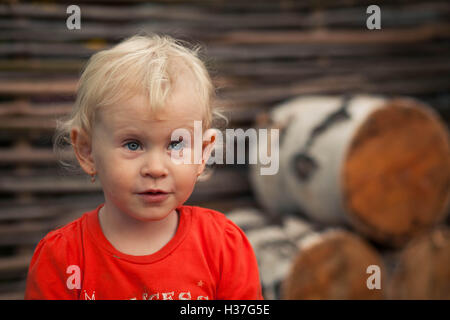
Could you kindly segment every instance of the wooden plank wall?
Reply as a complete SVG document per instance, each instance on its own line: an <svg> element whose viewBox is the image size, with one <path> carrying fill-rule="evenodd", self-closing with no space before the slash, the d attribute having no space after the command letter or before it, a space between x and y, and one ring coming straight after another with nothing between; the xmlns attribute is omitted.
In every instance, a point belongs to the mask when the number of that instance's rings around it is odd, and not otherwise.
<svg viewBox="0 0 450 320"><path fill-rule="evenodd" d="M52 136L56 119L70 112L81 68L92 54L138 32L166 33L205 47L205 56L218 90L219 104L227 110L231 128L249 128L258 113L296 95L313 94L372 93L391 96L404 95L418 98L434 107L448 124L450 120L450 53L449 5L447 1L424 1L378 0L382 15L382 30L369 31L366 27L366 8L373 2L368 0L278 1L157 1L150 3L142 1L84 1L75 2L53 1L12 1L0 4L0 298L22 298L28 264L36 244L48 231L76 218L102 201L101 190L97 184L92 185L86 176L68 174L58 166L52 150ZM210 180L198 184L188 204L201 205L225 212L237 207L256 205L248 179L246 165L218 165ZM68 30L66 26L67 6L75 3L81 7L81 30Z"/></svg>

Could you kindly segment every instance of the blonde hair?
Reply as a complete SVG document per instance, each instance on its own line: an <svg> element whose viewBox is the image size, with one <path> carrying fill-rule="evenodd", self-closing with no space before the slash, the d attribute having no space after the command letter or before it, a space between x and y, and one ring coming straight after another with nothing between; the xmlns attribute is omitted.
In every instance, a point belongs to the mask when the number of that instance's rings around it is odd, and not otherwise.
<svg viewBox="0 0 450 320"><path fill-rule="evenodd" d="M149 105L153 111L164 108L176 78L177 74L175 69L181 67L189 72L194 80L200 102L200 107L204 107L203 129L209 128L213 125L218 126L217 121L223 120L227 123L227 119L219 109L214 106L215 98L215 89L207 69L200 56L201 45L197 45L191 48L189 43L164 35L135 35L106 50L99 51L90 58L79 80L76 99L71 113L66 119L58 120L53 141L53 147L60 163L67 169L73 168L73 163L64 161L61 156L61 152L64 145L71 145L70 136L71 129L76 127L81 128L90 136L98 111L133 95L138 93L147 96Z"/></svg>

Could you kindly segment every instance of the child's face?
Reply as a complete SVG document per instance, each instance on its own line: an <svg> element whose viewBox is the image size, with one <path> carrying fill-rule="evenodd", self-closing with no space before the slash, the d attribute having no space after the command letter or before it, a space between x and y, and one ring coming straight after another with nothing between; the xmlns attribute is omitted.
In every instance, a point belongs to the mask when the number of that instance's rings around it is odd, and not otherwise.
<svg viewBox="0 0 450 320"><path fill-rule="evenodd" d="M105 198L106 208L119 211L139 220L159 220L164 218L178 206L182 204L188 199L192 192L199 174L203 171L207 157L202 164L176 164L171 158L171 149L180 150L181 144L171 141L171 133L178 128L185 128L189 130L193 139L194 120L202 121L203 110L199 106L193 89L186 83L182 89L176 89L170 97L168 105L153 115L142 95L136 95L132 98L101 111L93 130L91 153L86 158L90 159L83 167L89 173L89 165L94 166L103 189ZM141 194L149 189L161 189L169 194L162 202L150 203ZM208 158L213 143L204 143L203 147L210 150L205 154ZM194 142L191 140L191 154L193 154Z"/></svg>

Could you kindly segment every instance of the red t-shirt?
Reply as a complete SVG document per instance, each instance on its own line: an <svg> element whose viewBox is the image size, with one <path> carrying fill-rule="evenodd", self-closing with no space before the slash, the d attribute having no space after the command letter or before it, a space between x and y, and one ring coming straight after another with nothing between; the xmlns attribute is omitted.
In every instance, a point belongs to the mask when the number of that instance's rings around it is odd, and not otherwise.
<svg viewBox="0 0 450 320"><path fill-rule="evenodd" d="M25 295L25 299L128 299L163 300L167 299L180 300L215 299L219 300L240 299L244 300L263 299L257 263L253 250L243 231L223 214L216 211L195 206L181 206L177 208L180 217L177 231L173 238L162 248L153 254L142 256L127 255L115 249L105 237L99 224L98 213L102 203L94 210L86 213L76 220L61 228L48 233L37 245L29 267Z"/></svg>

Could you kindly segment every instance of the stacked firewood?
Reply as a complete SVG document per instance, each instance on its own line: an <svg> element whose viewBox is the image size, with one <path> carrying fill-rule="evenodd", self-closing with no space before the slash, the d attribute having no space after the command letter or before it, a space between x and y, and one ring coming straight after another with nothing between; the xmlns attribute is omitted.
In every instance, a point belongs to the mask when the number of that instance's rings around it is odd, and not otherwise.
<svg viewBox="0 0 450 320"><path fill-rule="evenodd" d="M448 125L450 117L449 98L450 35L448 26L449 6L447 1L400 0L376 2L381 9L381 30L368 30L366 26L368 0L346 1L244 1L160 0L149 3L141 0L89 1L75 1L81 12L81 29L67 29L67 8L72 2L44 2L12 0L0 3L0 298L22 298L28 264L37 242L50 230L61 226L103 201L100 185L89 183L89 176L65 171L57 162L74 158L69 150L57 157L52 149L52 139L57 119L69 114L75 97L78 78L88 58L97 51L112 46L122 39L137 33L164 33L205 48L201 54L211 71L217 90L217 106L223 108L230 120L229 128L249 128L254 126L256 117L263 112L269 112L280 103L298 96L320 95L325 96L363 93L390 97L400 95L414 98L431 107ZM393 154L380 151L383 155L375 157L376 146L361 151L356 140L346 139L354 143L354 152L345 165L346 185L334 190L346 195L346 206L363 215L353 217L354 222L363 217L359 229L365 237L371 237L370 230L386 227L387 232L376 232L376 239L388 238L404 243L412 234L413 227L395 230L395 221L387 220L385 225L373 217L376 210L400 211L407 224L428 226L441 218L431 214L408 220L405 205L393 204L389 195L379 199L380 206L367 202L372 192L361 187L364 182L357 165L365 157L383 158ZM247 165L217 164L210 179L197 185L188 204L208 207L224 212L230 212L237 208L260 208L271 226L280 214L264 207L258 196L257 185L250 180ZM443 149L434 149L435 142L425 138L443 131L413 112L410 116L380 111L380 115L374 111L373 118L376 128L385 130L377 116L390 118L385 127L397 127L397 117L407 118L412 127L430 124L423 128L424 138L419 134L406 138L419 144L398 160L398 165L409 166L409 162L417 164L416 171L403 177L405 182L427 176L426 170L434 165ZM415 187L418 201L410 204L418 212L425 212L442 198L442 194L427 192L430 181L442 183L443 177L433 171L428 173L431 180ZM297 164L296 172L308 176L314 165L306 157ZM291 207L317 203L317 199L306 202L296 198ZM372 165L386 174L397 167L385 168L375 160ZM262 116L258 123L262 126L272 126L269 116ZM309 152L314 152L320 137L311 139ZM318 200L325 203L338 196L334 194ZM345 242L360 241L344 235L340 239ZM420 154L427 158L422 169L418 158ZM366 224L376 223L377 228L363 230ZM360 133L362 146L366 145L364 133ZM392 198L401 199L403 195L393 194ZM308 209L301 207L306 218ZM389 151L395 153L395 144Z"/></svg>
<svg viewBox="0 0 450 320"><path fill-rule="evenodd" d="M229 212L229 217L244 230L254 250L258 262L263 294L266 299L406 299L449 299L450 274L448 266L450 262L450 231L448 226L440 224L410 239L404 246L397 248L382 247L347 227L334 227L315 224L302 216L285 214L281 224L272 222L266 217L266 212L254 207L244 207Z"/></svg>
<svg viewBox="0 0 450 320"><path fill-rule="evenodd" d="M305 299L373 299L383 298L430 299L450 299L450 230L445 224L450 202L450 142L447 128L433 109L414 99L357 95L353 96L311 96L298 98L276 107L269 115L261 116L257 127L279 131L280 140L277 148L268 140L266 149L280 156L279 172L273 175L262 175L260 163L251 167L250 174L255 195L263 210L257 213L253 210L240 210L229 215L247 231L260 265L261 278L268 298ZM258 222L250 227L244 223L252 219Z"/></svg>

